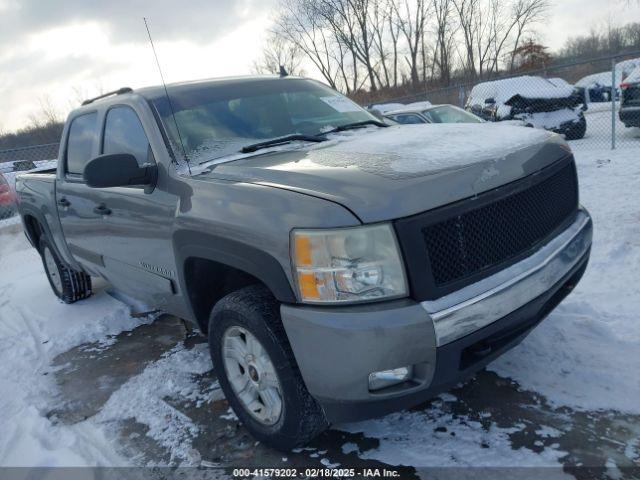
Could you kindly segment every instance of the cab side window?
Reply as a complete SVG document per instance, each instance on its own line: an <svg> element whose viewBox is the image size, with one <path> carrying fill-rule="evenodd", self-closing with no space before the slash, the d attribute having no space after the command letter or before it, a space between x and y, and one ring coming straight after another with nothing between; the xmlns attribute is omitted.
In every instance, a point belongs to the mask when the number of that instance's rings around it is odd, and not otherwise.
<svg viewBox="0 0 640 480"><path fill-rule="evenodd" d="M152 153L149 142L141 123L135 111L129 107L125 106L118 106L110 109L107 113L105 124L103 146L102 154L111 154L126 153L134 155L140 167L141 166L154 162Z"/></svg>
<svg viewBox="0 0 640 480"><path fill-rule="evenodd" d="M81 115L73 119L70 125L66 153L66 169L68 173L82 175L85 167L92 157L93 146L98 137L97 118L96 112Z"/></svg>

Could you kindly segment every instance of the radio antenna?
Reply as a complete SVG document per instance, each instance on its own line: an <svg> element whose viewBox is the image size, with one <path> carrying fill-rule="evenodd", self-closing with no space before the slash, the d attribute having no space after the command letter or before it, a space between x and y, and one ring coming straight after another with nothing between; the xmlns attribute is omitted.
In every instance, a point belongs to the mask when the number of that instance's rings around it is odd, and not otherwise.
<svg viewBox="0 0 640 480"><path fill-rule="evenodd" d="M186 162L189 173L191 175L190 163L185 149L180 130L175 114L174 108L169 95L158 58L147 21L146 17L143 18L150 43L155 59L159 72L162 83L165 93L166 98L168 102L173 120L175 125L178 137L180 143L184 158Z"/></svg>

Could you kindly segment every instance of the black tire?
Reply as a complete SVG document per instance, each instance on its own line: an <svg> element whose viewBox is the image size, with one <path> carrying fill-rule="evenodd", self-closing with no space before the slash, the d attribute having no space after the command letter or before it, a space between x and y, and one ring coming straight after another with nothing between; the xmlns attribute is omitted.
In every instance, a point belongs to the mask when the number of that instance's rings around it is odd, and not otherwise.
<svg viewBox="0 0 640 480"><path fill-rule="evenodd" d="M571 126L567 131L565 135L567 140L577 140L581 139L585 136L587 127L586 119L583 115L578 122Z"/></svg>
<svg viewBox="0 0 640 480"><path fill-rule="evenodd" d="M308 392L300 373L281 321L279 311L279 304L267 288L260 285L254 285L229 294L219 301L212 310L209 321L208 339L213 364L223 391L229 403L238 417L253 436L266 445L281 451L287 451L305 444L329 427L321 408ZM241 327L256 337L268 354L277 374L282 392L282 413L274 425L266 425L254 419L236 395L228 379L222 356L224 334L228 328Z"/></svg>
<svg viewBox="0 0 640 480"><path fill-rule="evenodd" d="M44 235L40 238L39 249L47 278L55 295L65 303L70 304L86 298L90 297L92 293L91 277L85 273L74 270L63 264L47 237ZM48 258L52 258L52 262L47 261Z"/></svg>

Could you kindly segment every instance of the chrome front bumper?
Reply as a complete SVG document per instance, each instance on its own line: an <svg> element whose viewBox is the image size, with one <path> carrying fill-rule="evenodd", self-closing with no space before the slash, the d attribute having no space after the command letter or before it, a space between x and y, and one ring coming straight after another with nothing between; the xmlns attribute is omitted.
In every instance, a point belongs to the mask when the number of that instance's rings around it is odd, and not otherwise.
<svg viewBox="0 0 640 480"><path fill-rule="evenodd" d="M433 301L425 301L420 304L433 320L437 347L443 346L484 327L502 318L541 295L559 281L584 255L590 247L592 238L592 222L586 210L580 209L573 224L534 254L519 262L487 278Z"/></svg>

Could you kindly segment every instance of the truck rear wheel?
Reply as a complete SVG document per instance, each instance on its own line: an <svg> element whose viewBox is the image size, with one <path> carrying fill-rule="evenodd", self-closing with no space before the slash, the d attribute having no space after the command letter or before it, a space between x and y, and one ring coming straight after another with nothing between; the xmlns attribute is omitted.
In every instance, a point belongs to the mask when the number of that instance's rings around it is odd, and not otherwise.
<svg viewBox="0 0 640 480"><path fill-rule="evenodd" d="M324 414L321 408L308 392L300 373L280 319L278 303L266 287L254 285L229 294L216 304L210 316L208 337L211 356L221 386L229 403L238 417L253 436L268 446L285 451L307 443L328 427Z"/></svg>
<svg viewBox="0 0 640 480"><path fill-rule="evenodd" d="M40 240L39 250L42 258L45 271L51 287L55 295L65 303L70 304L89 297L92 293L91 277L86 274L72 269L63 264L58 255L47 238L43 235Z"/></svg>

